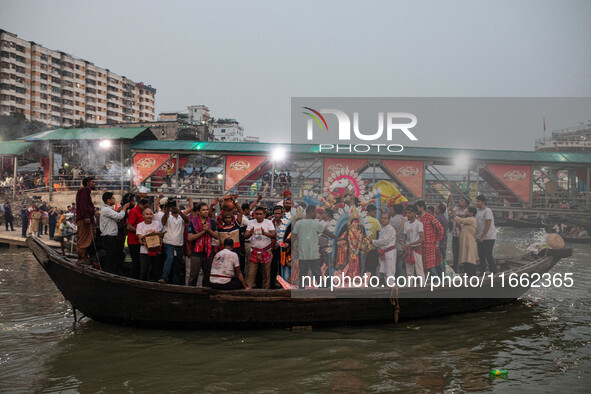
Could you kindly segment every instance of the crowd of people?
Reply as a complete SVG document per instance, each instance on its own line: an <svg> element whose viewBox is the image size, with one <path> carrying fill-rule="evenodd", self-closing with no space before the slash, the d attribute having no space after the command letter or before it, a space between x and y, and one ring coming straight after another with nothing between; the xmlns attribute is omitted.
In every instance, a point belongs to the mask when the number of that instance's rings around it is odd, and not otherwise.
<svg viewBox="0 0 591 394"><path fill-rule="evenodd" d="M76 209L75 204L68 206L66 210L61 210L54 206L50 206L45 202L40 201L28 204L24 203L20 204L20 211L16 213L20 219L22 237L25 238L31 233L40 238L47 236L51 239L76 232L76 227L73 220L75 215ZM0 205L0 213L3 217L6 231L15 231L15 213L11 199L6 199L4 204ZM19 209L18 205L15 209Z"/></svg>
<svg viewBox="0 0 591 394"><path fill-rule="evenodd" d="M76 197L75 223L79 264L90 264L89 257L96 253L96 267L106 271L142 280L191 286L201 285L221 289L275 288L290 282L292 286L301 286L303 277L316 277L327 273L327 267L331 266L331 274L341 273L348 276L374 275L383 280L389 276L411 275L425 278L425 274L442 275L445 270L444 262L447 250L447 231L452 232L453 269L458 273L462 262L464 273L476 275L476 263L480 259L480 270L494 273L496 269L492 253L496 236L493 216L483 195L476 198L476 207L470 206L470 201L463 199L456 206L453 200L430 207L423 200L408 205L397 204L381 210L372 203L355 212L363 212L369 223L368 229L363 227L357 214L351 214L344 229L336 234L328 230L335 214L331 208L300 204L297 217L289 190L284 192L284 199L273 204L272 210L263 207L261 194L253 203L238 204L235 196L224 196L208 202L178 201L162 196L151 198L127 194L118 203L113 193L107 191L102 194L103 206L97 211L92 202L91 194L96 188L93 177L86 177ZM280 227L289 213L293 217L289 233L279 240ZM284 265L291 266L291 275L281 279ZM126 264L125 243L128 247L131 265ZM328 246L332 241L336 251L330 254Z"/></svg>

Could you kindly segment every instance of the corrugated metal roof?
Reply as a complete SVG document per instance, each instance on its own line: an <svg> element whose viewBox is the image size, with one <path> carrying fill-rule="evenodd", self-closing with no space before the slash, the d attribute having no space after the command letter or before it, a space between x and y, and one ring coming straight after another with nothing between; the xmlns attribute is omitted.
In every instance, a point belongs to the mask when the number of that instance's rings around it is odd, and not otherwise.
<svg viewBox="0 0 591 394"><path fill-rule="evenodd" d="M132 128L77 128L67 129L63 128L46 131L40 133L25 137L24 140L29 141L47 141L70 140L91 140L114 139L134 139L138 137L151 138L156 139L150 131L148 127L134 127Z"/></svg>
<svg viewBox="0 0 591 394"><path fill-rule="evenodd" d="M34 144L25 142L18 141L8 141L4 142L0 142L0 155L19 155L25 152L29 148Z"/></svg>
<svg viewBox="0 0 591 394"><path fill-rule="evenodd" d="M422 147L405 147L401 153L391 153L382 148L380 152L357 153L349 154L345 152L322 152L322 156L331 156L335 155L357 157L361 155L365 158L416 159L437 160L444 163L452 164L453 160L462 154L470 159L503 162L521 162L591 164L591 154L583 153L499 150L444 148ZM131 148L135 150L154 151L177 151L187 153L197 151L203 151L215 153L245 154L258 154L270 152L278 146L284 147L288 152L302 154L319 154L318 145L306 144L271 143L243 142L162 141L155 140L153 141L139 141L132 144Z"/></svg>

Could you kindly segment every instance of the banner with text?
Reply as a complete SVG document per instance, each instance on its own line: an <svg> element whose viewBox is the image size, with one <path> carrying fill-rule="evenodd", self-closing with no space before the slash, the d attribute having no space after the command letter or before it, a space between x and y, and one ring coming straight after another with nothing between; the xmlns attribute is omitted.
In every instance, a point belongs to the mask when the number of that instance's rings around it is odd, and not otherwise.
<svg viewBox="0 0 591 394"><path fill-rule="evenodd" d="M230 155L226 157L226 163L225 170L226 168L225 181L225 190L229 190L233 187L237 185L259 167L267 158L264 156L236 156Z"/></svg>
<svg viewBox="0 0 591 394"><path fill-rule="evenodd" d="M423 161L409 161L387 160L383 160L382 163L385 168L408 190L418 198L423 198L423 171L424 165Z"/></svg>
<svg viewBox="0 0 591 394"><path fill-rule="evenodd" d="M505 186L524 202L529 203L530 201L531 166L519 165L487 164L487 169L496 176L498 180L502 182Z"/></svg>
<svg viewBox="0 0 591 394"><path fill-rule="evenodd" d="M134 176L133 180L134 186L141 184L144 180L150 176L163 164L170 158L170 154L142 153L137 153L134 157L133 161L134 165Z"/></svg>

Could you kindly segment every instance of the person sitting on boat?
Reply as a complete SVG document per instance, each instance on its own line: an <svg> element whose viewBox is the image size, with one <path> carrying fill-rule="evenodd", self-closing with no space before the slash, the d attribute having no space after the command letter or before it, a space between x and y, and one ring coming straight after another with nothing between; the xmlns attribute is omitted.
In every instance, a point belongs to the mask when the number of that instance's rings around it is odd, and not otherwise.
<svg viewBox="0 0 591 394"><path fill-rule="evenodd" d="M272 258L272 244L271 240L276 237L274 225L271 221L265 218L265 208L260 206L255 209L255 219L249 221L244 237L250 238L251 252L246 262L247 282L248 286L252 288L260 265L262 270L263 288L270 289L271 280L270 275L271 271L271 267L270 263Z"/></svg>
<svg viewBox="0 0 591 394"><path fill-rule="evenodd" d="M587 231L584 227L581 227L580 230L581 230L577 236L577 237L582 238L588 238L589 236L588 232Z"/></svg>
<svg viewBox="0 0 591 394"><path fill-rule="evenodd" d="M209 208L207 204L202 202L195 206L198 214L191 219L188 230L188 240L193 243L191 255L191 265L188 284L190 286L196 286L200 270L203 268L204 275L203 280L204 287L208 284L209 278L209 267L210 258L213 257L213 240L219 239L218 227L215 221L209 217Z"/></svg>
<svg viewBox="0 0 591 394"><path fill-rule="evenodd" d="M467 217L463 218L455 215L455 211L451 210L449 212L450 216L456 223L461 225L460 242L460 261L463 263L464 271L468 276L472 276L476 275L477 251L476 234L477 222L475 217L477 213L476 207L468 207L468 212Z"/></svg>
<svg viewBox="0 0 591 394"><path fill-rule="evenodd" d="M221 290L233 290L243 288L247 290L252 289L246 284L241 271L238 255L233 251L234 247L234 242L231 238L227 238L222 242L223 249L216 254L212 262L210 277L211 288Z"/></svg>
<svg viewBox="0 0 591 394"><path fill-rule="evenodd" d="M136 235L137 235L141 246L140 249L140 274L139 279L146 281L149 279L150 268L157 266L157 260L161 251L161 246L157 248L149 249L146 244L146 235L156 232L162 232L162 224L154 220L153 221L154 214L151 208L145 208L142 213L143 213L144 221L138 224L136 228Z"/></svg>
<svg viewBox="0 0 591 394"><path fill-rule="evenodd" d="M396 274L396 260L397 256L396 247L396 231L390 223L389 212L383 211L380 218L381 230L379 230L379 236L377 240L372 240L373 246L377 247L377 252L379 259L379 268L378 270L380 278L385 284L388 277L394 277Z"/></svg>

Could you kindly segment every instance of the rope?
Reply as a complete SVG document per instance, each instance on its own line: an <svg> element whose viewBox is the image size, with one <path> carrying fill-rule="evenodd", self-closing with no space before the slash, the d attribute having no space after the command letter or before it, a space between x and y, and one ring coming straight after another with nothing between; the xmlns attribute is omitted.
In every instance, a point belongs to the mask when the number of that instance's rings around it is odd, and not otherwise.
<svg viewBox="0 0 591 394"><path fill-rule="evenodd" d="M397 286L394 286L391 291L390 298L390 302L395 308L394 316L394 320L395 324L398 323L400 311L399 299L399 290Z"/></svg>

